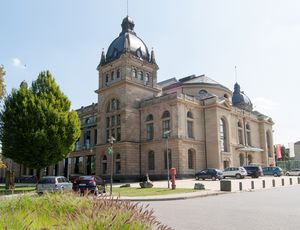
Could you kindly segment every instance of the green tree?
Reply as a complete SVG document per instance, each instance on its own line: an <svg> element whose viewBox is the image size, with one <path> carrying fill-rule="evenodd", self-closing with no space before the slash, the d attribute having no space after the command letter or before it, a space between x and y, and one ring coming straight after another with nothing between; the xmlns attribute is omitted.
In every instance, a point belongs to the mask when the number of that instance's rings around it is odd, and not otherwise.
<svg viewBox="0 0 300 230"><path fill-rule="evenodd" d="M0 115L1 116L0 133L0 138L2 145L3 156L11 159L20 164L24 164L27 167L39 170L48 166L55 164L66 157L71 150L73 150L75 141L79 138L80 132L80 126L78 116L75 111L70 111L70 107L71 103L68 99L60 90L54 79L49 71L45 71L40 73L36 81L34 81L29 89L26 82L22 82L19 89L13 89L11 93L4 101L4 108Z"/></svg>
<svg viewBox="0 0 300 230"><path fill-rule="evenodd" d="M0 99L1 101L4 95L5 89L4 81L4 77L5 73L4 68L3 66L0 66ZM3 162L2 160L2 156L0 153L0 169L3 168L7 167L6 166Z"/></svg>
<svg viewBox="0 0 300 230"><path fill-rule="evenodd" d="M5 92L5 88L4 79L5 74L4 67L2 66L0 66L0 100L2 100Z"/></svg>

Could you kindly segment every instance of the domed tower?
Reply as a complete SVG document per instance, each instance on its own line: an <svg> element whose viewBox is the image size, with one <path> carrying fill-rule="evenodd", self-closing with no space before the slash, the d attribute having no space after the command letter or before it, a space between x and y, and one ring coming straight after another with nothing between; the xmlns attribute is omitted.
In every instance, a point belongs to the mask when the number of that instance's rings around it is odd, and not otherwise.
<svg viewBox="0 0 300 230"><path fill-rule="evenodd" d="M240 90L240 86L237 82L236 84L235 82L233 95L232 100L233 107L234 106L244 110L251 112L253 110L253 106L252 103L247 95L245 95L243 91Z"/></svg>
<svg viewBox="0 0 300 230"><path fill-rule="evenodd" d="M133 81L138 84L140 84L149 88L157 88L157 74L158 66L156 62L153 49L150 56L147 46L140 37L138 37L134 31L135 24L131 18L128 16L123 19L121 26L122 30L118 37L113 40L108 49L106 55L103 49L101 59L97 69L99 72L99 90L103 88L111 86L115 83L122 80Z"/></svg>
<svg viewBox="0 0 300 230"><path fill-rule="evenodd" d="M155 96L161 91L157 85L157 74L158 66L155 59L154 50L150 54L146 45L142 39L138 37L134 30L135 24L131 18L128 16L123 19L121 26L122 30L117 38L112 41L106 53L102 51L100 62L97 68L99 75L99 87L96 93L98 93L99 123L99 132L98 143L103 144L107 143L107 139L112 136L116 139L116 141L122 143L130 142L138 143L140 140L140 129L139 125L140 113L139 108L141 100ZM132 148L139 148L130 146ZM127 150L123 148L124 152Z"/></svg>

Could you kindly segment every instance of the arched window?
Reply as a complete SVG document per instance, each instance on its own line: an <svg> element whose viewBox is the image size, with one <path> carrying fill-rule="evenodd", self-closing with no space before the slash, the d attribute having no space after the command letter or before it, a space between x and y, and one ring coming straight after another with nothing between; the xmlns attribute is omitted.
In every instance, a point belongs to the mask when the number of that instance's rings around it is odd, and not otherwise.
<svg viewBox="0 0 300 230"><path fill-rule="evenodd" d="M164 154L164 165L165 169L169 169L172 168L172 156L171 149L168 149L168 158L167 156L167 152L165 149ZM169 166L168 164L169 162Z"/></svg>
<svg viewBox="0 0 300 230"><path fill-rule="evenodd" d="M229 98L228 94L224 94L224 98L229 99Z"/></svg>
<svg viewBox="0 0 300 230"><path fill-rule="evenodd" d="M247 123L246 126L246 133L247 145L251 146L251 132L249 123Z"/></svg>
<svg viewBox="0 0 300 230"><path fill-rule="evenodd" d="M146 85L147 84L148 84L150 80L149 75L149 73L146 73L144 81Z"/></svg>
<svg viewBox="0 0 300 230"><path fill-rule="evenodd" d="M105 154L102 159L102 172L103 174L107 174L107 157Z"/></svg>
<svg viewBox="0 0 300 230"><path fill-rule="evenodd" d="M148 170L155 170L155 156L154 151L150 151L148 154Z"/></svg>
<svg viewBox="0 0 300 230"><path fill-rule="evenodd" d="M154 115L150 114L146 117L146 121L153 121L153 116Z"/></svg>
<svg viewBox="0 0 300 230"><path fill-rule="evenodd" d="M162 118L169 118L170 116L170 112L168 111L164 111L163 116L162 114Z"/></svg>
<svg viewBox="0 0 300 230"><path fill-rule="evenodd" d="M266 134L267 145L268 157L273 157L272 149L271 145L272 147L271 140L271 136L269 131L267 131Z"/></svg>
<svg viewBox="0 0 300 230"><path fill-rule="evenodd" d="M220 121L220 132L219 130L220 138L220 148L222 152L226 152L228 151L227 144L227 129L226 124L224 118L221 118Z"/></svg>
<svg viewBox="0 0 300 230"><path fill-rule="evenodd" d="M193 133L193 115L191 111L188 111L187 114L187 130L188 138L194 138Z"/></svg>
<svg viewBox="0 0 300 230"><path fill-rule="evenodd" d="M163 134L162 132L163 137L166 137L166 132L169 131L170 131L170 112L168 111L164 111L164 112L162 116L162 128Z"/></svg>
<svg viewBox="0 0 300 230"><path fill-rule="evenodd" d="M137 70L136 69L132 69L132 77L137 78Z"/></svg>
<svg viewBox="0 0 300 230"><path fill-rule="evenodd" d="M208 92L206 90L202 89L199 91L199 94L207 94Z"/></svg>
<svg viewBox="0 0 300 230"><path fill-rule="evenodd" d="M191 149L189 149L188 152L188 169L194 169L194 151Z"/></svg>
<svg viewBox="0 0 300 230"><path fill-rule="evenodd" d="M114 79L114 71L112 71L111 74L111 81L115 80Z"/></svg>
<svg viewBox="0 0 300 230"><path fill-rule="evenodd" d="M187 114L188 119L189 118L193 118L193 115L191 111L188 111Z"/></svg>
<svg viewBox="0 0 300 230"><path fill-rule="evenodd" d="M105 82L106 84L107 85L109 81L109 74L106 74Z"/></svg>
<svg viewBox="0 0 300 230"><path fill-rule="evenodd" d="M117 154L116 157L115 163L116 161L115 166L116 164L115 169L116 174L120 174L121 172L121 159L120 154Z"/></svg>
<svg viewBox="0 0 300 230"><path fill-rule="evenodd" d="M248 161L248 165L252 164L253 163L253 159L252 155L249 154L247 158L248 158L247 161Z"/></svg>

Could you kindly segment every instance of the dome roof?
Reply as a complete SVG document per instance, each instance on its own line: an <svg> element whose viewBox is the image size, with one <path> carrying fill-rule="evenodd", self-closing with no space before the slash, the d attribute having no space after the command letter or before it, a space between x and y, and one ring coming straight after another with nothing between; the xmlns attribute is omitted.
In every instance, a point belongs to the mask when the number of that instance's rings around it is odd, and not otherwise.
<svg viewBox="0 0 300 230"><path fill-rule="evenodd" d="M122 31L119 35L110 45L107 52L106 57L106 62L108 62L118 58L121 54L125 52L129 52L138 58L142 59L149 62L150 61L150 57L147 46L145 44L136 34L134 31L134 23L132 19L128 16L123 19L121 26L122 26Z"/></svg>
<svg viewBox="0 0 300 230"><path fill-rule="evenodd" d="M235 82L233 95L232 99L232 103L234 107L235 106L239 108L243 109L247 111L251 111L253 110L253 106L251 101L248 96L243 93L245 92L240 91L240 86L237 82L236 84Z"/></svg>

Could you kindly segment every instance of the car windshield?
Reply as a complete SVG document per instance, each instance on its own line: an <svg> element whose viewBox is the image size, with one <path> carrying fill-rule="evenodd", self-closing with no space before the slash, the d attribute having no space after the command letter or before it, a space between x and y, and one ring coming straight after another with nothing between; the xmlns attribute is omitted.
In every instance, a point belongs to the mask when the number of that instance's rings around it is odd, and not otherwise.
<svg viewBox="0 0 300 230"><path fill-rule="evenodd" d="M56 183L56 182L55 178L40 178L42 179L38 182L41 184L52 184Z"/></svg>

